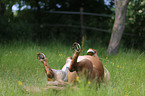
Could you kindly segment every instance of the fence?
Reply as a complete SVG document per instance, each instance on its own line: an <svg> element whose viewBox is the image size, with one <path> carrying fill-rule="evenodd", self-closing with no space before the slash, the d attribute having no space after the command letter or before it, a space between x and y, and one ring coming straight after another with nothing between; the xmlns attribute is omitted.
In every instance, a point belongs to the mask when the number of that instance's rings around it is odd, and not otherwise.
<svg viewBox="0 0 145 96"><path fill-rule="evenodd" d="M80 12L65 11L47 11L47 13L58 14L69 14L74 15L72 14L76 15L80 15L80 25L72 25L58 24L46 24L49 26L66 27L78 28L82 28L81 29L82 34L84 34L84 31L82 31L86 29L89 30L94 30L102 32L110 33L113 31L111 30L103 29L94 27L84 26L83 23L83 15L94 16L98 16L110 18L114 18L114 16L113 15L109 15L103 14L93 13L83 12L83 10L84 9L80 8ZM125 35L132 36L136 36L136 34L126 33L123 34Z"/></svg>
<svg viewBox="0 0 145 96"><path fill-rule="evenodd" d="M104 32L111 33L111 30L102 29L93 27L84 26L83 21L84 21L83 18L84 20L83 16L85 15L92 16L99 16L106 17L110 18L114 16L110 15L103 14L93 13L83 12L83 8L81 6L80 11L81 12L77 12L63 11L50 11L46 13L62 14L69 14L73 15L71 14L80 15L80 25L72 25L58 24L48 25L51 26L63 27L67 27L80 28L81 29L82 39L82 43L84 42L84 38L85 30L84 32L85 29L90 30L95 30Z"/></svg>
<svg viewBox="0 0 145 96"><path fill-rule="evenodd" d="M94 27L83 26L83 15L96 16L109 17L110 18L115 16L103 14L93 13L83 12L83 8L80 8L80 12L76 12L64 11L47 11L47 13L61 14L71 14L80 15L80 23L81 21L80 25L81 23L80 27L79 25L70 25L60 24L48 25L51 26L65 27L81 28L83 30L84 29L95 30L104 32L111 33L111 30L102 29Z"/></svg>

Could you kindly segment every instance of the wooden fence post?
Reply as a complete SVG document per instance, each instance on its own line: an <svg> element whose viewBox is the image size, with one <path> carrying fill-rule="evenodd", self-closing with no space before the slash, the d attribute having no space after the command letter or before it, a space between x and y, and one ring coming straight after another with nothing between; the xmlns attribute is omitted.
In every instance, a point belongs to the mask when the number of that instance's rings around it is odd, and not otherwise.
<svg viewBox="0 0 145 96"><path fill-rule="evenodd" d="M83 13L82 15L83 11L83 7L80 7L80 11L81 15L80 13L80 19L81 31L81 35L82 39L81 44L82 42L82 49L84 45L84 31L83 18Z"/></svg>

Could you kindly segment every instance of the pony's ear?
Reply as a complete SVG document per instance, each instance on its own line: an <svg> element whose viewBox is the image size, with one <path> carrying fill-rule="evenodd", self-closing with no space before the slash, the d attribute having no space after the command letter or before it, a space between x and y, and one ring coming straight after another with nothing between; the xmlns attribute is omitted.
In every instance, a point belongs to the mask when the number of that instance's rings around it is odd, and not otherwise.
<svg viewBox="0 0 145 96"><path fill-rule="evenodd" d="M97 51L95 49L91 49L96 53L97 55Z"/></svg>
<svg viewBox="0 0 145 96"><path fill-rule="evenodd" d="M66 58L68 59L72 59L72 57L70 56L68 57Z"/></svg>

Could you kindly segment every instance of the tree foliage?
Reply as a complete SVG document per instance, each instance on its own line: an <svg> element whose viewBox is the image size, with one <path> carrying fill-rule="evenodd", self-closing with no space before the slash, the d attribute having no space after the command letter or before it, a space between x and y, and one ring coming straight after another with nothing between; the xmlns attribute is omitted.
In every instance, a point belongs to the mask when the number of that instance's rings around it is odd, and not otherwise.
<svg viewBox="0 0 145 96"><path fill-rule="evenodd" d="M3 30L2 34L6 36L1 36L7 39L8 39L19 37L21 40L21 36L26 37L28 37L23 34L24 33L28 34L26 33L30 32L30 36L27 36L34 40L39 39L51 40L52 39L62 39L66 41L66 39L73 40L79 40L81 35L80 28L63 27L53 26L51 25L56 24L63 24L73 26L71 25L76 25L80 26L80 15L60 14L53 14L48 12L51 11L75 11L79 12L80 11L80 7L83 7L85 12L99 13L102 14L111 14L112 12L110 8L113 7L112 4L107 6L108 5L105 5L103 0L79 0L81 1L73 0L25 0L16 0L13 2L12 2L8 0L2 0L6 6L10 7L7 9L5 7L6 11L5 16L7 16L5 23L4 25L1 21L1 23L6 27L3 28L6 28L7 22L10 28L7 29L11 29L10 25L11 26L14 26L15 24L18 25L14 27L17 27L12 29L14 30ZM103 26L103 23L97 23L100 22L109 22L110 18L99 17L91 16L84 16L84 26L100 27L109 28L110 24ZM9 8L10 9L12 9L13 4L17 4L19 9L18 8L17 15L12 15L12 11L8 11ZM8 34L10 32L11 33L11 38L10 38L5 34ZM92 34L93 34L97 33L94 31L92 31ZM23 9L23 10L21 9L25 6L27 7ZM87 30L86 30L86 32L91 32ZM16 35L12 36L12 33ZM21 35L18 33L22 33ZM22 29L23 31L23 32L21 31ZM90 37L93 36L93 35L90 36ZM23 28L21 27L24 26ZM12 32L9 31L14 31ZM100 35L102 34L101 32Z"/></svg>
<svg viewBox="0 0 145 96"><path fill-rule="evenodd" d="M129 47L140 48L142 48L143 51L145 47L145 25L144 27L145 23L145 1L143 0L132 0L134 1L130 1L128 7L127 17L127 21L125 33L129 33L130 36L124 36L124 41L128 41L123 43Z"/></svg>

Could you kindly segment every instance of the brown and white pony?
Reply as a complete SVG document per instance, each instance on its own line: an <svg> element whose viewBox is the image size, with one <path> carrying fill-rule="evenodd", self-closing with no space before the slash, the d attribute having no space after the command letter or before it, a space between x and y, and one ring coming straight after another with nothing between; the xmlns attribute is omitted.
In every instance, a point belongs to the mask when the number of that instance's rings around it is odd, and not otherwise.
<svg viewBox="0 0 145 96"><path fill-rule="evenodd" d="M87 79L95 80L98 84L99 83L103 80L103 78L108 80L108 77L110 80L110 75L108 70L105 67L105 71L103 65L100 60L98 56L97 55L97 51L93 49L89 49L87 52L87 55L81 56L78 55L81 53L81 49L79 44L77 43L75 43L73 44L75 53L74 54L72 58L70 57L67 58L66 63L61 70L59 70L51 69L48 64L48 60L43 53L38 52L37 55L38 60L39 60L44 64L45 70L47 77L48 82L47 85L66 85L74 82L76 78L76 76L80 75L84 75Z"/></svg>

